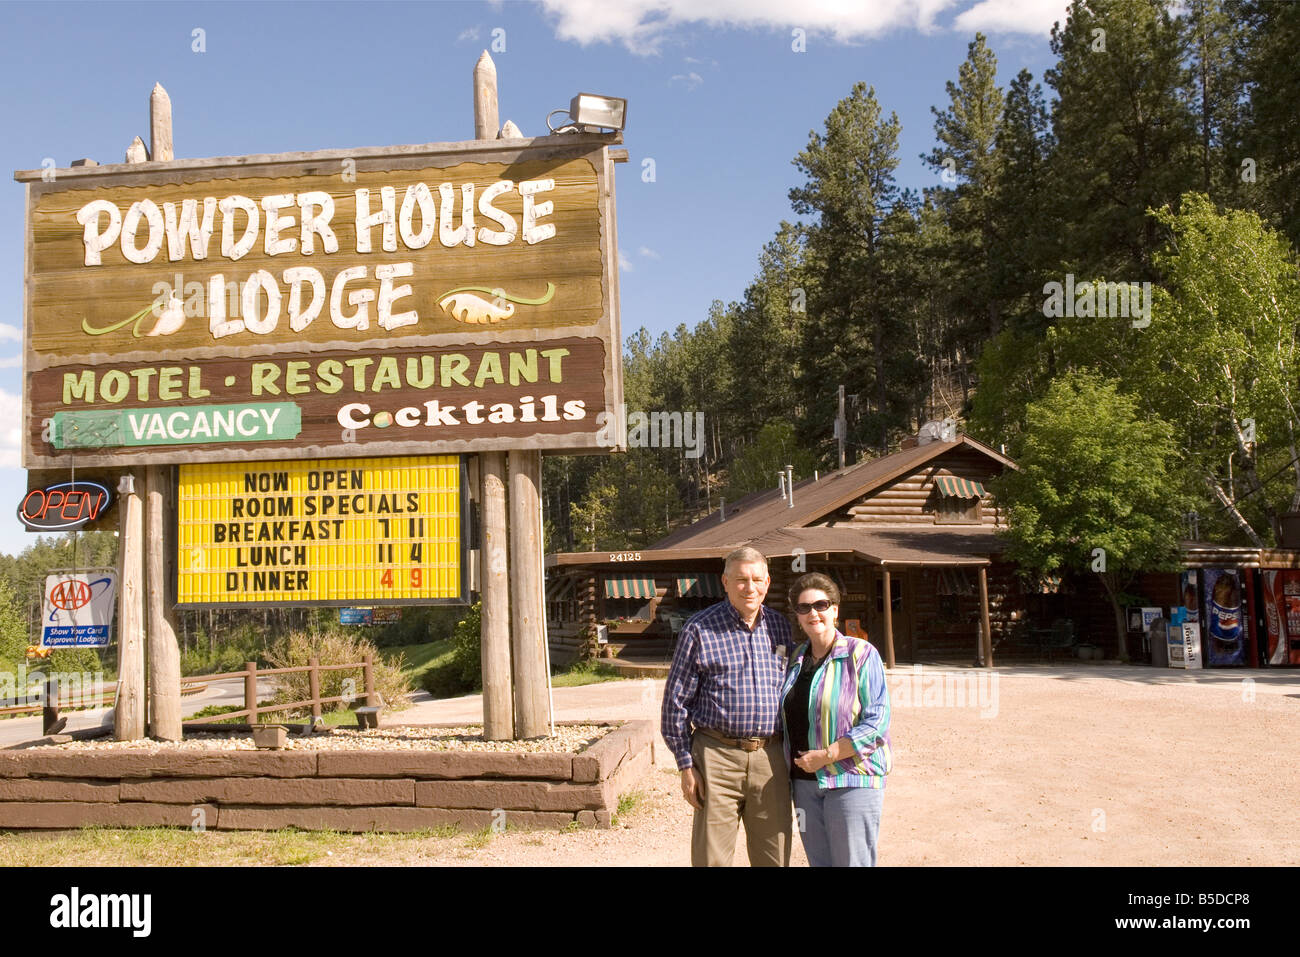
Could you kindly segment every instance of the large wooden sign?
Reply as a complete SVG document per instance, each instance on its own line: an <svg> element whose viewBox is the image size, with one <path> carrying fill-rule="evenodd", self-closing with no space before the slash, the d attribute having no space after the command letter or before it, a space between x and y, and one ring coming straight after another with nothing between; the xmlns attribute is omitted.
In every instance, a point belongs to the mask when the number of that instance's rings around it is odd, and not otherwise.
<svg viewBox="0 0 1300 957"><path fill-rule="evenodd" d="M114 465L520 449L584 450L599 447L597 415L614 412L622 398L611 160L606 136L578 135L521 140L171 162L140 167L123 165L16 174L28 188L24 462L25 466Z"/></svg>
<svg viewBox="0 0 1300 957"><path fill-rule="evenodd" d="M465 491L461 458L452 456L419 456L390 459L311 460L270 463L183 466L179 469L177 595L181 606L251 606L303 602L321 605L467 603L466 537L461 534Z"/></svg>

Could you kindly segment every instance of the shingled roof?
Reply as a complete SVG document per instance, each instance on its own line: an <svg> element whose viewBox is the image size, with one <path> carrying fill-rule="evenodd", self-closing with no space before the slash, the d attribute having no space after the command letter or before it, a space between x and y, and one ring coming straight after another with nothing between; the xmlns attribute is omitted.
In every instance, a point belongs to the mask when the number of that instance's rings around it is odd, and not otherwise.
<svg viewBox="0 0 1300 957"><path fill-rule="evenodd" d="M754 493L726 506L725 523L717 510L697 522L679 529L652 545L650 549L715 548L752 544L778 530L807 528L857 499L867 495L899 478L914 472L947 452L966 446L992 458L1005 467L1016 468L1013 462L982 443L963 435L951 442L931 442L837 470L817 480L805 479L794 486L794 506L790 506L776 488ZM843 529L858 543L867 529ZM831 528L818 533L820 539Z"/></svg>

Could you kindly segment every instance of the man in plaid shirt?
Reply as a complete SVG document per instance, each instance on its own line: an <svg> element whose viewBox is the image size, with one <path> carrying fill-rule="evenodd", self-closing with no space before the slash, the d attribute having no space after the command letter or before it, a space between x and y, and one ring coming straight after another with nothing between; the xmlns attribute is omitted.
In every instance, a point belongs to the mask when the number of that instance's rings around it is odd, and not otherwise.
<svg viewBox="0 0 1300 957"><path fill-rule="evenodd" d="M743 547L727 556L722 580L729 599L694 615L681 630L667 681L662 709L662 733L678 764L684 798L694 808L691 863L695 866L729 866L733 861L738 824L743 818L751 866L788 866L791 846L791 795L780 726L780 693L788 659L795 646L787 618L762 605L771 582L765 557L754 548Z"/></svg>

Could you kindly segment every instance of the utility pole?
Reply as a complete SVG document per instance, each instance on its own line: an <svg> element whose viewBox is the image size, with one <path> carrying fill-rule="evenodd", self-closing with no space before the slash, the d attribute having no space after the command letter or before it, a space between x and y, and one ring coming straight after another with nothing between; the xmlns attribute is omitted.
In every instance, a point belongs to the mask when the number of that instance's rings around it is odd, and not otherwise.
<svg viewBox="0 0 1300 957"><path fill-rule="evenodd" d="M845 388L842 383L838 388L838 411L834 426L835 436L838 442L838 468L842 470L845 466L845 448L847 425L845 414Z"/></svg>

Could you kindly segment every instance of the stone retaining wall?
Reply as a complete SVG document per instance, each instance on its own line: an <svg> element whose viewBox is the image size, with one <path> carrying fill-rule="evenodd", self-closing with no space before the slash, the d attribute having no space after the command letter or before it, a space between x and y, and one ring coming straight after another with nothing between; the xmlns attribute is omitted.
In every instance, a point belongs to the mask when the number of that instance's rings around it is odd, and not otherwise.
<svg viewBox="0 0 1300 957"><path fill-rule="evenodd" d="M620 795L634 788L652 766L655 730L650 720L622 722L582 753L554 753L399 751L157 751L28 749L0 751L0 829L75 828L85 826L194 826L225 830L297 828L349 831L408 831L450 824L473 830L503 822L509 827L609 826Z"/></svg>

